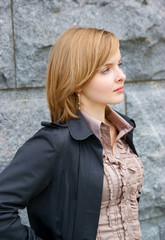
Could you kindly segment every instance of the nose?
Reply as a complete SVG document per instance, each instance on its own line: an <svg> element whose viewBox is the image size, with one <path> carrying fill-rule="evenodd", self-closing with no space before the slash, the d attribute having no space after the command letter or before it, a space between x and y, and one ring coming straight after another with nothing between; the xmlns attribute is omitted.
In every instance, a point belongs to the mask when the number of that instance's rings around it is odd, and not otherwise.
<svg viewBox="0 0 165 240"><path fill-rule="evenodd" d="M116 81L120 81L124 82L126 80L126 76L122 70L123 69L118 69L117 78L116 76Z"/></svg>

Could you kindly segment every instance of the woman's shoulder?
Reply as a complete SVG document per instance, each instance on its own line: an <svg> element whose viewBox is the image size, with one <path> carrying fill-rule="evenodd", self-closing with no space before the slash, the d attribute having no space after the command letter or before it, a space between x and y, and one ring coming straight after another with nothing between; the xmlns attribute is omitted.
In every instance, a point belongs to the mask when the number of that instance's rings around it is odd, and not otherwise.
<svg viewBox="0 0 165 240"><path fill-rule="evenodd" d="M68 126L66 122L50 122L42 121L41 124L42 127L29 139L30 141L36 139L38 143L41 139L44 139L51 144L57 144L59 146L64 143L64 142L69 134Z"/></svg>
<svg viewBox="0 0 165 240"><path fill-rule="evenodd" d="M36 145L40 145L42 141L43 142L46 142L50 144L56 144L60 141L57 139L59 139L61 135L65 135L64 127L60 127L60 124L58 124L50 122L41 122L41 128L39 129L34 133L31 136L23 145L23 146L26 145L26 146L32 143Z"/></svg>
<svg viewBox="0 0 165 240"><path fill-rule="evenodd" d="M57 136L58 135L65 134L66 131L67 133L68 127L67 123L63 121L51 122L46 121L42 121L41 124L42 128L37 132L39 133L52 134Z"/></svg>

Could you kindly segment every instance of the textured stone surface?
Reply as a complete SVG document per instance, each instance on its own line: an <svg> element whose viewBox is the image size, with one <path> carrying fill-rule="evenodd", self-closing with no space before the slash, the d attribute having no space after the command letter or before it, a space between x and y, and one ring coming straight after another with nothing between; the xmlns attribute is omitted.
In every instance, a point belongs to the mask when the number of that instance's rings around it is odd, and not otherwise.
<svg viewBox="0 0 165 240"><path fill-rule="evenodd" d="M146 221L141 221L142 238L142 240L164 240L165 238L165 216L162 216L162 217L150 219Z"/></svg>
<svg viewBox="0 0 165 240"><path fill-rule="evenodd" d="M16 151L24 142L26 140L33 135L36 131L40 129L42 120L49 120L49 114L46 103L45 96L45 90L43 89L41 90L31 90L13 91L1 92L0 97L0 141L1 139L0 156L1 161L0 164L0 170L2 171L4 167L8 164L13 157Z"/></svg>
<svg viewBox="0 0 165 240"><path fill-rule="evenodd" d="M142 221L141 223L142 239L143 240L143 239L146 240L165 240L162 238L160 238L159 229L159 227L157 223L157 219L151 219L153 220Z"/></svg>
<svg viewBox="0 0 165 240"><path fill-rule="evenodd" d="M163 1L138 1L134 0L120 1L66 1L57 1L53 0L47 1L35 1L15 0L13 5L14 13L14 24L16 55L16 67L17 87L32 86L44 86L48 54L50 47L55 41L57 37L61 33L68 27L75 24L83 26L91 26L100 28L104 28L113 32L118 36L121 41L121 47L124 65L123 68L127 75L128 80L160 79L165 78L165 71L164 67L165 57L165 34L164 30L165 26L165 7Z"/></svg>
<svg viewBox="0 0 165 240"><path fill-rule="evenodd" d="M11 88L15 87L14 69L13 52L12 32L12 26L11 11L10 0L6 0L4 1L0 1L0 89Z"/></svg>
<svg viewBox="0 0 165 240"><path fill-rule="evenodd" d="M113 1L97 0L52 0L48 1L44 0L0 0L0 89L7 89L0 91L0 171L2 171L9 163L18 148L41 127L39 123L43 120L49 120L49 114L45 99L45 89L34 89L34 87L45 86L45 81L46 69L48 58L48 52L58 36L67 28L73 25L89 26L94 27L103 28L113 32L119 37L123 61L123 69L127 76L126 93L125 101L121 104L113 107L120 112L125 112L136 121L137 127L135 131L135 144L145 169L145 180L143 190L141 196L139 218L141 222L142 236L142 240L165 240L165 192L164 188L165 182L165 133L164 129L165 123L165 46L165 0L156 1L152 0L117 0ZM24 224L28 224L26 211L21 211L22 221ZM13 87L25 88L24 90L6 90ZM14 51L16 55L16 62L14 58ZM16 69L16 83L14 75ZM32 89L25 89L27 87L32 87ZM15 43L15 50L13 47Z"/></svg>
<svg viewBox="0 0 165 240"><path fill-rule="evenodd" d="M74 8L78 5L73 2L71 3L67 1L41 1L37 0L37 1L16 0L13 5L14 13L15 44L16 48L16 63L17 85L18 87L31 86L45 86L45 81L46 69L48 58L48 54L50 47L55 41L58 35L66 28L73 24L75 19Z"/></svg>
<svg viewBox="0 0 165 240"><path fill-rule="evenodd" d="M165 216L163 216L158 219L159 231L160 239L163 240L165 239ZM163 215L163 212L162 213Z"/></svg>
<svg viewBox="0 0 165 240"><path fill-rule="evenodd" d="M145 233L149 237L143 239L155 239L155 235L157 231L161 229L161 236L165 236L165 231L164 224L159 220L156 225L152 222L152 226L153 232L149 230L150 228L148 223L149 219L153 219L158 218L163 219L162 216L165 215L165 191L164 187L165 183L165 133L164 129L165 123L165 84L162 80L162 82L151 82L131 84L126 84L127 114L136 120L137 129L135 131L135 135L134 140L140 157L143 163L145 171L145 180L141 196L139 217L144 224ZM149 227L145 229L147 225ZM163 240L165 238L159 238ZM146 220L145 223L142 221Z"/></svg>

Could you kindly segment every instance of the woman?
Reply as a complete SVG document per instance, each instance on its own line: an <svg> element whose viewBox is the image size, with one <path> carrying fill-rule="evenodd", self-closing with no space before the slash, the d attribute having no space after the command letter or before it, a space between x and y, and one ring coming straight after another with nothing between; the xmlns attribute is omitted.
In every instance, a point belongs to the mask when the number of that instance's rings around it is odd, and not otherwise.
<svg viewBox="0 0 165 240"><path fill-rule="evenodd" d="M141 239L140 227L138 220L138 201L143 181L144 173L142 164L137 155L133 142L133 131L135 124L133 120L111 109L107 104L117 104L123 102L123 87L126 78L121 68L121 58L118 38L112 33L102 30L91 28L74 27L67 30L58 38L51 51L47 74L47 97L52 123L42 122L44 127L40 130L20 148L10 165L3 171L0 177L0 235L2 240L37 240L41 239L48 240L84 240L108 240ZM27 208L31 228L21 225L17 209Z"/></svg>

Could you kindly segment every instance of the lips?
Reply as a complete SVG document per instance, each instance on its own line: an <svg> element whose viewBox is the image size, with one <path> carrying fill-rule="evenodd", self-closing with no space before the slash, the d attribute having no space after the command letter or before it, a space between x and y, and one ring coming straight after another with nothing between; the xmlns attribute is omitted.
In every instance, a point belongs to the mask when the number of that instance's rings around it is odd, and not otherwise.
<svg viewBox="0 0 165 240"><path fill-rule="evenodd" d="M114 91L114 92L119 91L123 91L124 90L123 87L121 87L115 90Z"/></svg>

